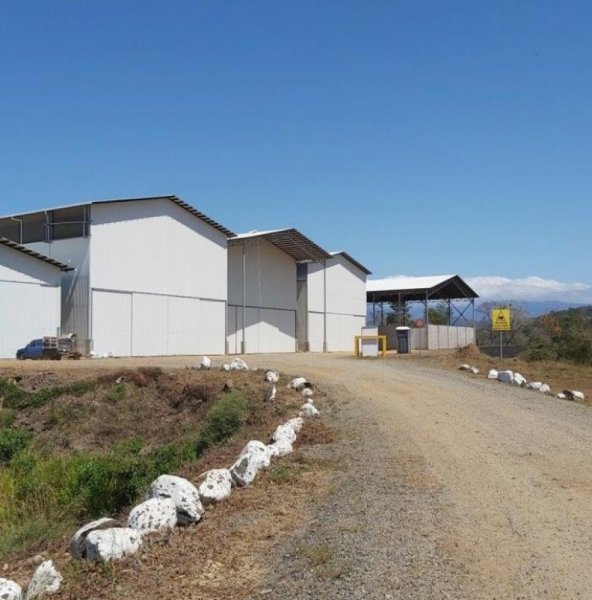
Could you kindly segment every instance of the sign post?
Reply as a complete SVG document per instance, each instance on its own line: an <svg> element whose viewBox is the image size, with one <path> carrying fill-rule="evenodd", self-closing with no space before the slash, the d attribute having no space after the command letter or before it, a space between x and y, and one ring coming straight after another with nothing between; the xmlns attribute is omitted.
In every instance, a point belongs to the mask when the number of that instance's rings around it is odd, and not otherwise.
<svg viewBox="0 0 592 600"><path fill-rule="evenodd" d="M491 314L492 331L500 331L500 358L503 358L503 331L510 331L511 327L511 318L510 309L506 308L498 308L496 309L492 309Z"/></svg>

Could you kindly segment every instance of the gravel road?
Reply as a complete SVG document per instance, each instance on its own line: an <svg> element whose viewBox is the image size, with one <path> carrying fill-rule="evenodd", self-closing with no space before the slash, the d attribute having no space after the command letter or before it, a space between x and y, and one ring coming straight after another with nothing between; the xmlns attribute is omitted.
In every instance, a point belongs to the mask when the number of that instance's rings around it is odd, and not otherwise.
<svg viewBox="0 0 592 600"><path fill-rule="evenodd" d="M459 373L431 370L410 361L359 361L339 355L303 355L248 357L252 365L279 367L287 372L302 374L328 388L337 399L337 407L329 414L342 435L338 443L320 451L339 461L335 491L318 511L313 525L296 533L273 558L266 592L277 598L456 598L592 598L592 559L592 409Z"/></svg>
<svg viewBox="0 0 592 600"><path fill-rule="evenodd" d="M317 447L318 456L337 464L334 492L318 504L312 525L303 527L269 557L270 574L255 598L318 599L477 599L592 598L592 408L460 373L431 369L411 360L362 361L337 354L247 356L250 366L270 367L306 376L328 390L336 402L323 408L328 420L341 434L337 443ZM52 363L51 370L78 368L82 370L147 365L181 368L199 361L185 357ZM40 364L3 361L0 366L15 371L43 369Z"/></svg>

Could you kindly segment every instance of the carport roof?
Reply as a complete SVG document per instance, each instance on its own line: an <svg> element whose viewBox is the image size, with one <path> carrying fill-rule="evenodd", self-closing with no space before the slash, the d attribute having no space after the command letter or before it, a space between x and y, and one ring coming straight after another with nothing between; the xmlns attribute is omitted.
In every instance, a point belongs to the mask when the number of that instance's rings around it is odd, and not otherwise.
<svg viewBox="0 0 592 600"><path fill-rule="evenodd" d="M445 300L472 299L480 297L459 275L442 275L438 276L410 277L400 276L367 281L367 302L395 302L400 298L407 301L424 300Z"/></svg>
<svg viewBox="0 0 592 600"><path fill-rule="evenodd" d="M11 248L15 250L47 263L63 271L72 271L73 268L65 264L44 255L36 252L28 248L10 240L4 237L0 237L0 244Z"/></svg>
<svg viewBox="0 0 592 600"><path fill-rule="evenodd" d="M315 262L330 259L332 255L319 246L310 239L294 228L282 229L266 231L255 231L237 235L228 239L229 245L236 245L243 240L263 238L293 258L298 262Z"/></svg>

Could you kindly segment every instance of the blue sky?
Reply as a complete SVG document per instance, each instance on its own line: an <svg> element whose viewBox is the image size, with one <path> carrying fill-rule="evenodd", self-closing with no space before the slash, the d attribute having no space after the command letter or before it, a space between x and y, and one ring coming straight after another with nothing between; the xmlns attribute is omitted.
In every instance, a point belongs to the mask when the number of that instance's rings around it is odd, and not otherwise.
<svg viewBox="0 0 592 600"><path fill-rule="evenodd" d="M6 0L0 4L1 95L0 212L6 214L93 199L175 193L237 232L294 225L329 250L345 249L371 268L376 276L457 273L467 277L503 278L525 282L521 294L528 297L528 282L542 280L554 298L591 301L592 145L592 4L584 1L327 1L252 1Z"/></svg>

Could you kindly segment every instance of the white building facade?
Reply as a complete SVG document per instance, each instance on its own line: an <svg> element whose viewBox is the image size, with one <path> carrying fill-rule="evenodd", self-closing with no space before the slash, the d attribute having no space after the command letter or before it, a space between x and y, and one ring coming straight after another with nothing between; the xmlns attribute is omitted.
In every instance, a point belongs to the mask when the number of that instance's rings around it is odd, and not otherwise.
<svg viewBox="0 0 592 600"><path fill-rule="evenodd" d="M227 238L231 232L174 196L97 202L21 216L21 236L26 246L61 261L75 269L62 280L62 333L76 332L81 351L118 356L141 356L224 353L227 288ZM1 220L0 230L14 226Z"/></svg>
<svg viewBox="0 0 592 600"><path fill-rule="evenodd" d="M352 349L354 336L359 334L365 322L367 269L345 253L328 253L294 228L242 234L229 240L227 346L227 352L231 354L307 351L343 351Z"/></svg>
<svg viewBox="0 0 592 600"><path fill-rule="evenodd" d="M62 274L69 267L30 250L5 238L0 238L0 358L14 358L17 350L33 339L58 335L60 326L60 282Z"/></svg>
<svg viewBox="0 0 592 600"><path fill-rule="evenodd" d="M333 252L330 259L319 263L306 264L308 350L315 352L349 351L353 348L354 336L359 335L366 320L366 278L371 272L345 252Z"/></svg>

